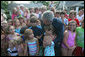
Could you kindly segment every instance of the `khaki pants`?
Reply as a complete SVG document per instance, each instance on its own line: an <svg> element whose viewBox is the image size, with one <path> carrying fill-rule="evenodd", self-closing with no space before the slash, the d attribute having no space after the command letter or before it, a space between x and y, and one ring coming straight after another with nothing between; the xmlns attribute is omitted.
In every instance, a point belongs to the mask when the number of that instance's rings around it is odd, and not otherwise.
<svg viewBox="0 0 85 57"><path fill-rule="evenodd" d="M62 48L61 47L62 55L63 56L72 56L72 55L74 49Z"/></svg>

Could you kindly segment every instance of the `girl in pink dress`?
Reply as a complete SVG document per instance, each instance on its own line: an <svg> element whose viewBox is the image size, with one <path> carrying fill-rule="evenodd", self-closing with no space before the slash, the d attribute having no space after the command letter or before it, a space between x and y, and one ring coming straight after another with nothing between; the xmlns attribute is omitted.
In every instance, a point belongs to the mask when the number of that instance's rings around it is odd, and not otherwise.
<svg viewBox="0 0 85 57"><path fill-rule="evenodd" d="M62 50L61 48L62 52L62 56L72 56L72 53L76 46L75 43L76 45L75 41L76 37L76 31L75 33L76 26L76 22L72 20L72 21L69 22L68 27L69 27L68 30L65 30L64 35L64 37L62 45Z"/></svg>

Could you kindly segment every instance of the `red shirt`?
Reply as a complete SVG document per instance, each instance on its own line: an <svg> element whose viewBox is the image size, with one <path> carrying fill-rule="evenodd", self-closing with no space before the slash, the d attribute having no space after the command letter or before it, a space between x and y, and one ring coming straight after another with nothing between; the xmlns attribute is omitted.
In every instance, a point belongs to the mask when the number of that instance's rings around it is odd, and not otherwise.
<svg viewBox="0 0 85 57"><path fill-rule="evenodd" d="M74 20L77 22L77 26L80 26L79 21L76 17ZM73 20L70 18L67 20L69 21Z"/></svg>
<svg viewBox="0 0 85 57"><path fill-rule="evenodd" d="M69 16L69 15L65 14L65 16L68 20Z"/></svg>

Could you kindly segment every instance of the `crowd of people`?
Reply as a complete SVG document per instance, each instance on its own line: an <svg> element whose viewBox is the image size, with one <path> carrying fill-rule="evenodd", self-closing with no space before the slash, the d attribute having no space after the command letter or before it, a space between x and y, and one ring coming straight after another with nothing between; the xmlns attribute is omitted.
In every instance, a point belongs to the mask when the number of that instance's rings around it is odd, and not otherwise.
<svg viewBox="0 0 85 57"><path fill-rule="evenodd" d="M79 14L76 14L75 10L70 10L68 15L66 10L61 11L61 12L52 7L48 9L46 7L38 8L30 8L30 9L24 6L15 6L17 7L13 8L12 15L11 14L11 19L6 20L2 12L1 15L1 56L84 56L84 9L79 10Z"/></svg>

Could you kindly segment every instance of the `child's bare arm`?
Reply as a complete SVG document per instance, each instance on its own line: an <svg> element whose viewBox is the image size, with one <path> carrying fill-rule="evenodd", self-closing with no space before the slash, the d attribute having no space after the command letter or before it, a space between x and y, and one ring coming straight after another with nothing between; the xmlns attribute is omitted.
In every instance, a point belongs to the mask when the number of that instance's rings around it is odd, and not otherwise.
<svg viewBox="0 0 85 57"><path fill-rule="evenodd" d="M76 40L77 34L75 37L75 40L74 43L76 47Z"/></svg>
<svg viewBox="0 0 85 57"><path fill-rule="evenodd" d="M43 36L41 34L40 36L36 36L37 39L39 39Z"/></svg>
<svg viewBox="0 0 85 57"><path fill-rule="evenodd" d="M44 38L43 45L44 47L50 45L51 45L51 40L52 40L49 36L45 36Z"/></svg>
<svg viewBox="0 0 85 57"><path fill-rule="evenodd" d="M64 32L64 37L63 42L69 49L69 47L67 43L68 36L69 34L67 30Z"/></svg>
<svg viewBox="0 0 85 57"><path fill-rule="evenodd" d="M24 56L28 56L27 48L27 44L24 44Z"/></svg>
<svg viewBox="0 0 85 57"><path fill-rule="evenodd" d="M36 55L39 55L39 42L37 38L36 41L37 39L37 44L38 50Z"/></svg>

